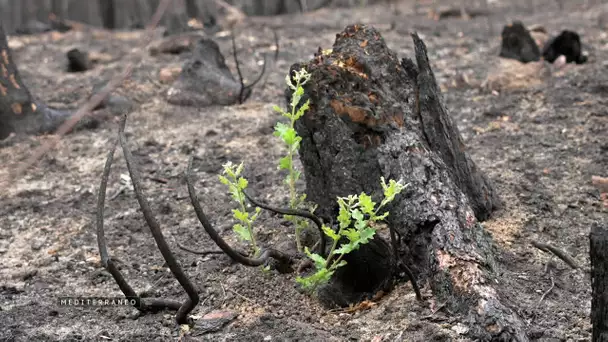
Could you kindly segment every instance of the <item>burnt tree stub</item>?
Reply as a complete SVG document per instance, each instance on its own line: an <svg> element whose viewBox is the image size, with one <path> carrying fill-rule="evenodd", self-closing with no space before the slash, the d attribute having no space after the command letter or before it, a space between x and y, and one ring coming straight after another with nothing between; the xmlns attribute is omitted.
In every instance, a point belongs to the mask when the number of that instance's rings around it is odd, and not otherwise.
<svg viewBox="0 0 608 342"><path fill-rule="evenodd" d="M292 65L290 72L303 67L312 75L305 87L304 99L310 99L310 108L296 124L296 130L302 138L300 156L304 169L308 199L318 204L317 213L325 217L337 214L336 197L367 192L378 202L382 193L380 178L401 180L410 185L390 204L387 224L398 233L398 258L410 267L419 278L428 281L437 301L445 303L451 312L459 314L470 326L469 335L484 340L527 341L523 324L513 311L502 304L496 290L490 286L495 277L492 241L479 222L489 217L500 201L490 182L468 155L457 128L445 108L428 59L425 45L416 34L412 35L416 52L415 61L405 57L401 62L375 29L364 25L350 25L337 36L332 50L319 51L311 61ZM374 262L373 258L363 261L355 255L342 273L353 274L353 269ZM357 253L365 257L380 244L362 245ZM337 272L329 287L349 282ZM387 279L377 279L375 286L380 287ZM390 249L386 240L383 245ZM387 239L379 234L378 239Z"/></svg>
<svg viewBox="0 0 608 342"><path fill-rule="evenodd" d="M541 52L535 41L528 30L521 21L514 21L513 23L504 27L501 36L501 48L499 56L501 57L519 60L521 63L526 63L534 61L539 61L541 56Z"/></svg>
<svg viewBox="0 0 608 342"><path fill-rule="evenodd" d="M591 320L593 327L592 342L608 342L608 228L601 226L598 224L593 224L589 237L590 241L590 251L592 287L592 301Z"/></svg>
<svg viewBox="0 0 608 342"><path fill-rule="evenodd" d="M167 101L172 104L184 106L195 106L202 107L216 105L232 105L238 103L241 90L241 83L233 77L232 73L225 63L225 59L220 50L218 45L213 40L206 38L200 38L193 48L192 54L184 64L180 75L167 92Z"/></svg>
<svg viewBox="0 0 608 342"><path fill-rule="evenodd" d="M12 133L20 134L21 133L48 133L53 131L71 115L69 112L57 110L48 107L39 101L35 100L22 80L18 70L12 58L5 33L0 22L0 139L4 139Z"/></svg>

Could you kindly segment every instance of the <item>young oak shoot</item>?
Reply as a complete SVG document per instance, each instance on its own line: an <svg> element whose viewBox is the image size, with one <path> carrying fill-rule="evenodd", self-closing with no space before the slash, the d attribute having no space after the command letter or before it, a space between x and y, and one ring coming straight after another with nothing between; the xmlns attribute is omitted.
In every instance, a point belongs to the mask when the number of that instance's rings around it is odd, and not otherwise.
<svg viewBox="0 0 608 342"><path fill-rule="evenodd" d="M257 246L255 236L253 232L253 224L258 217L261 209L257 206L254 214L250 216L250 214L246 209L245 203L246 198L243 192L248 187L248 181L240 175L244 167L244 163L235 166L232 162L228 162L222 166L224 167L223 175L219 175L220 182L228 186L230 195L238 203L239 208L233 210L233 216L239 223L233 224L233 229L239 238L250 243L254 253L254 256L258 256L259 252L259 248Z"/></svg>
<svg viewBox="0 0 608 342"><path fill-rule="evenodd" d="M309 99L299 107L304 91L303 85L307 83L311 76L304 68L299 71L295 71L293 77L295 84L289 74L286 77L286 84L293 90L289 113L276 106L272 108L284 117L290 119L288 124L280 122L276 123L274 135L281 138L287 147L287 155L283 157L279 160L279 170L287 170L288 174L285 181L289 189L290 200L289 205L290 209L296 209L305 203L306 194L298 195L296 189L296 183L299 179L301 175L300 171L294 168L293 161L295 155L299 149L301 138L298 136L294 127L297 120L304 115L305 111L309 109ZM285 219L291 221L295 226L296 243L298 251L302 251L300 236L301 231L308 227L308 221L303 218L285 215Z"/></svg>
<svg viewBox="0 0 608 342"><path fill-rule="evenodd" d="M306 248L305 253L312 260L316 270L313 274L307 277L297 277L296 281L312 293L320 285L329 281L338 268L347 264L342 258L347 254L358 249L360 245L368 243L372 239L376 232L370 223L383 220L388 216L389 212L380 213L381 209L394 200L395 196L401 192L407 186L391 179L387 185L383 176L381 182L384 194L384 198L376 208L376 204L369 195L363 193L346 197L338 197L339 213L337 219L339 224L338 232L327 226L322 227L324 232L333 242L330 252L326 259L316 253L312 253ZM337 248L339 240L347 240Z"/></svg>

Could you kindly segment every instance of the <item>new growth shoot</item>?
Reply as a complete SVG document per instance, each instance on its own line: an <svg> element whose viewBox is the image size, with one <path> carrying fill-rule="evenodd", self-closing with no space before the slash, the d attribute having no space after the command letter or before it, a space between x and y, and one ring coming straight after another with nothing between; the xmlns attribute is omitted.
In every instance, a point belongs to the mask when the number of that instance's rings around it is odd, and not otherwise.
<svg viewBox="0 0 608 342"><path fill-rule="evenodd" d="M287 148L287 155L283 157L279 160L279 170L287 170L288 172L285 183L288 187L290 196L289 205L290 209L297 209L305 204L306 194L298 195L296 188L296 182L300 179L301 173L299 170L295 169L293 163L294 157L298 151L302 138L296 134L295 123L305 112L309 107L309 99L300 106L304 90L303 86L309 81L311 75L303 68L299 71L295 71L293 77L293 83L291 75L286 75L286 83L293 91L290 104L290 111L285 111L276 105L272 108L277 112L290 120L288 124L280 122L276 123L274 135L281 138ZM298 251L302 251L302 247L300 239L301 232L308 227L308 221L302 218L288 215L284 217L295 225L295 234Z"/></svg>
<svg viewBox="0 0 608 342"><path fill-rule="evenodd" d="M306 248L304 253L313 261L316 272L307 277L297 277L296 281L312 293L322 283L327 283L338 268L346 265L346 261L342 260L345 255L358 249L360 245L368 243L374 236L376 232L371 223L383 220L388 216L389 212L380 213L381 209L394 200L395 196L401 192L406 186L401 181L397 182L391 179L387 185L383 176L381 182L384 194L384 198L377 207L370 196L364 193L358 195L351 195L347 197L338 197L339 213L337 220L339 224L338 233L328 226L323 226L323 231L333 242L330 252L326 259L317 253L312 253ZM338 246L339 241L344 241L339 247Z"/></svg>
<svg viewBox="0 0 608 342"><path fill-rule="evenodd" d="M246 198L243 192L248 187L248 181L243 177L241 175L244 165L242 163L237 166L230 162L223 165L224 170L222 175L219 175L220 182L228 186L230 195L238 204L239 208L233 210L233 216L239 223L233 224L233 229L239 238L250 243L253 250L254 256L258 256L259 251L253 231L253 224L259 215L261 209L257 206L254 214L250 216L250 214L246 209L245 203Z"/></svg>

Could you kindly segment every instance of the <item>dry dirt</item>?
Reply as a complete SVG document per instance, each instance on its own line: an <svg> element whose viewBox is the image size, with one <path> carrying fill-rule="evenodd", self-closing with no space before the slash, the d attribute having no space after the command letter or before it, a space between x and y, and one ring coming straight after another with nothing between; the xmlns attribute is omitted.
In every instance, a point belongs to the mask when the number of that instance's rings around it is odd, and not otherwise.
<svg viewBox="0 0 608 342"><path fill-rule="evenodd" d="M257 87L247 104L228 107L190 108L168 105L163 96L169 86L159 81L159 69L180 63L179 55L144 56L131 79L119 92L137 104L127 123L127 138L144 176L144 189L168 240L186 272L200 289L201 302L192 313L195 325L187 331L174 324L174 312L139 315L136 309L119 307L99 308L58 306L60 296L121 296L118 287L99 262L94 223L96 195L107 151L116 136L117 120L110 120L93 130L71 133L33 169L1 193L0 206L0 341L231 341L465 341L466 324L431 299L418 303L409 284L402 284L370 310L352 314L327 311L297 289L293 276L237 265L224 255L197 256L177 248L175 240L199 250L215 247L197 221L188 199L183 174L190 154L199 157L194 166L201 202L214 224L232 244L238 244L230 232L232 203L217 178L224 162L245 162L250 185L260 199L280 206L287 198L275 163L284 152L271 132L279 116L270 109L274 103L283 106L284 75L292 63L312 57L318 47L330 48L336 34L349 24L359 22L377 25L390 47L401 56L414 56L409 31L417 30L427 44L437 79L444 86L445 104L459 127L472 157L494 182L506 206L483 225L495 236L501 273L495 286L504 302L522 317L532 341L589 341L591 332L588 234L592 222L608 223L608 210L601 204L599 191L591 185L591 175L608 176L608 113L606 107L608 88L608 35L596 25L600 7L586 9L569 4L561 13L554 1L539 2L534 14L524 7L494 8L491 33L485 16L468 21L455 18L434 22L421 15L414 16L405 4L397 17L383 6L360 9L324 10L309 14L264 19L278 31L282 43L278 63L270 70L264 87ZM93 85L121 71L123 57L134 51L141 38L140 32L102 37L72 32L11 39L15 60L32 92L54 107L74 107L88 96ZM516 17L528 24L541 24L552 34L568 27L580 32L590 63L553 71L552 75L493 91L479 86L489 74L500 72L498 56L501 25ZM183 300L186 294L168 272L143 219L131 187L106 201L105 222L110 251L137 292L151 288L153 295ZM239 53L247 79L254 79L264 52L271 52L272 36L269 30L243 30L238 34ZM112 57L83 75L65 73L65 53L74 46ZM2 177L47 137L31 137L0 150ZM277 217L263 213L257 229L264 244L283 240L293 230ZM574 271L562 261L531 246L531 240L551 243L571 254L582 268ZM108 198L121 189L120 177L127 174L123 156L117 153L108 188ZM215 331L206 326L205 314L219 311L236 313L236 319ZM217 39L233 71L229 38Z"/></svg>

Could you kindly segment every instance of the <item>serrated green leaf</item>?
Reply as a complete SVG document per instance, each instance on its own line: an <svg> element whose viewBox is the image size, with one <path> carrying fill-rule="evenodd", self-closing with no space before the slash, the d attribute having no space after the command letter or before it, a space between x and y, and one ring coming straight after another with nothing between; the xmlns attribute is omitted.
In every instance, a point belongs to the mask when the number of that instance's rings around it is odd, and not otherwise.
<svg viewBox="0 0 608 342"><path fill-rule="evenodd" d="M365 228L367 229L363 229L360 233L359 242L360 244L364 244L368 243L370 239L372 239L376 232L374 229L370 228Z"/></svg>
<svg viewBox="0 0 608 342"><path fill-rule="evenodd" d="M339 254L337 255L343 254L347 254L351 252L357 248L358 246L358 244L356 244L353 242L350 243L341 245L339 249L334 250L334 254Z"/></svg>
<svg viewBox="0 0 608 342"><path fill-rule="evenodd" d="M309 109L310 105L310 100L307 100L297 111L293 119L296 120L297 120L303 116L305 112Z"/></svg>
<svg viewBox="0 0 608 342"><path fill-rule="evenodd" d="M364 217L363 213L358 209L355 209L351 211L351 217L357 221L362 221Z"/></svg>
<svg viewBox="0 0 608 342"><path fill-rule="evenodd" d="M283 108L282 110L279 106L275 105L272 108L274 111L282 114L283 112Z"/></svg>
<svg viewBox="0 0 608 342"><path fill-rule="evenodd" d="M360 232L352 228L348 228L350 229L344 229L341 234L347 238L350 242L358 241L360 237Z"/></svg>
<svg viewBox="0 0 608 342"><path fill-rule="evenodd" d="M307 248L309 247L305 247L305 254L312 260L314 264L316 269L320 269L325 268L325 258L324 258L318 254L310 252L311 251Z"/></svg>
<svg viewBox="0 0 608 342"><path fill-rule="evenodd" d="M249 230L242 225L240 224L235 224L233 227L234 232L236 233L238 237L245 241L251 241L251 235L249 234Z"/></svg>
<svg viewBox="0 0 608 342"><path fill-rule="evenodd" d="M245 178L241 177L238 180L237 186L239 190L243 190L247 188L248 184L248 182Z"/></svg>
<svg viewBox="0 0 608 342"><path fill-rule="evenodd" d="M325 225L322 225L322 229L325 235L332 239L334 241L339 240L340 237L332 228Z"/></svg>
<svg viewBox="0 0 608 342"><path fill-rule="evenodd" d="M286 130L285 130L281 136L281 137L285 143L289 146L292 146L295 142L296 144L297 136L296 130L290 127Z"/></svg>
<svg viewBox="0 0 608 342"><path fill-rule="evenodd" d="M291 167L291 159L289 156L285 156L285 157L280 158L279 163L279 168L280 170L284 169L289 170Z"/></svg>
<svg viewBox="0 0 608 342"><path fill-rule="evenodd" d="M282 137L289 128L291 127L281 122L277 122L275 126L275 130L273 134L278 137Z"/></svg>
<svg viewBox="0 0 608 342"><path fill-rule="evenodd" d="M244 163L242 161L237 167L234 173L236 175L234 176L239 176L241 173L244 167Z"/></svg>
<svg viewBox="0 0 608 342"><path fill-rule="evenodd" d="M358 220L360 221L356 221L354 226L357 230L361 230L367 227L368 227L368 222L365 220Z"/></svg>
<svg viewBox="0 0 608 342"><path fill-rule="evenodd" d="M261 208L257 207L255 208L255 212L251 217L250 222L252 222L253 223L258 217L261 212Z"/></svg>
<svg viewBox="0 0 608 342"><path fill-rule="evenodd" d="M238 209L233 209L233 217L238 220L242 222L248 222L249 214L248 212L244 212Z"/></svg>
<svg viewBox="0 0 608 342"><path fill-rule="evenodd" d="M375 221L384 220L389 214L389 212L387 212L383 213L383 214L379 216L375 216L374 219Z"/></svg>
<svg viewBox="0 0 608 342"><path fill-rule="evenodd" d="M218 175L218 177L221 183L225 185L229 185L230 183L228 179L224 176L220 175Z"/></svg>
<svg viewBox="0 0 608 342"><path fill-rule="evenodd" d="M372 215L374 212L376 203L372 200L371 196L368 195L362 192L359 196L359 200L360 206L362 210L365 214Z"/></svg>

